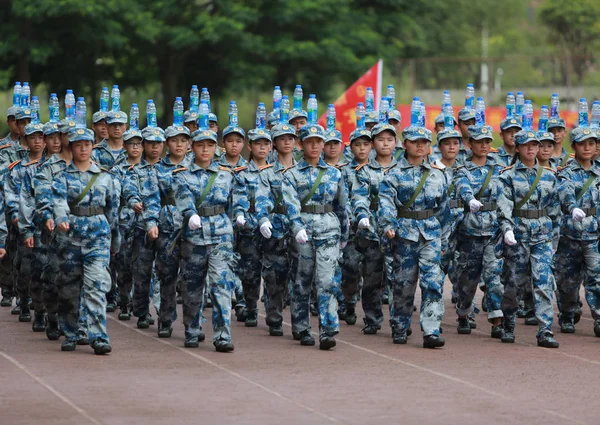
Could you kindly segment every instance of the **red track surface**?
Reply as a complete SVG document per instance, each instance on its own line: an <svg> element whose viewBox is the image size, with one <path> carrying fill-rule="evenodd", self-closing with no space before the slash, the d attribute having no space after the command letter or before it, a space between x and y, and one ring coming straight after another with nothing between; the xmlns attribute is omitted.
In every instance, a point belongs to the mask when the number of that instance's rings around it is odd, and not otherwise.
<svg viewBox="0 0 600 425"><path fill-rule="evenodd" d="M457 335L455 315L447 287L446 317L444 321L446 348L434 350L423 350L416 314L413 323L414 332L406 346L393 345L387 319L382 330L375 336L363 336L360 327L343 324L336 349L324 353L316 347L302 347L292 339L289 324L284 327L285 337L269 337L263 316L259 328L245 328L242 323L233 322L234 353L216 354L211 342L210 322L206 324L207 340L197 349L183 349L183 326L178 322L171 339L157 339L155 326L143 331L135 329L135 320L120 323L112 313L108 325L114 353L102 357L94 356L90 347L78 347L73 353L61 353L60 342L49 342L42 333L32 333L29 324L19 323L7 307L0 310L0 424L80 425L85 424L127 425L248 424L434 424L600 424L600 338L594 338L588 307L574 335L556 334L561 346L557 351L535 346L536 327L524 326L521 319L516 329L517 343L508 346L489 337L489 326L483 315L479 314L477 330L471 335ZM319 326L313 317L313 331Z"/></svg>

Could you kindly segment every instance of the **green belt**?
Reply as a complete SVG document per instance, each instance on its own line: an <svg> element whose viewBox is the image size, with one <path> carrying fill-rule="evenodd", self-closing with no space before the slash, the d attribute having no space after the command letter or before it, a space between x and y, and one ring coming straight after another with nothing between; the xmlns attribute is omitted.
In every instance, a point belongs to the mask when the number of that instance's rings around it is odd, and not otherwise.
<svg viewBox="0 0 600 425"><path fill-rule="evenodd" d="M168 198L163 200L161 197L161 207L170 206L175 206L175 200L172 198Z"/></svg>
<svg viewBox="0 0 600 425"><path fill-rule="evenodd" d="M378 211L379 205L380 204L376 201L372 201L369 208L370 208L371 211Z"/></svg>
<svg viewBox="0 0 600 425"><path fill-rule="evenodd" d="M286 205L278 205L272 212L279 214L287 214L287 210Z"/></svg>
<svg viewBox="0 0 600 425"><path fill-rule="evenodd" d="M71 214L72 215L85 217L89 217L93 216L102 215L104 214L104 208L102 207L81 207L75 206L77 207L72 207L70 212Z"/></svg>
<svg viewBox="0 0 600 425"><path fill-rule="evenodd" d="M452 209L459 208L463 208L464 206L464 204L462 200L461 200L455 199L457 200L450 200L450 208Z"/></svg>
<svg viewBox="0 0 600 425"><path fill-rule="evenodd" d="M198 209L198 215L201 217L206 217L219 215L225 213L225 208L222 206L216 206L212 207L202 207Z"/></svg>
<svg viewBox="0 0 600 425"><path fill-rule="evenodd" d="M532 209L519 209L513 210L513 217L525 218L532 219L536 219L542 217L547 216L547 211L544 207L544 209L540 209L536 210Z"/></svg>
<svg viewBox="0 0 600 425"><path fill-rule="evenodd" d="M430 209L429 210L413 211L402 211L398 212L398 218L405 218L419 220L424 220L434 216L434 211Z"/></svg>
<svg viewBox="0 0 600 425"><path fill-rule="evenodd" d="M316 214L324 214L329 213L333 211L333 209L331 205L306 205L301 207L301 212L305 213Z"/></svg>

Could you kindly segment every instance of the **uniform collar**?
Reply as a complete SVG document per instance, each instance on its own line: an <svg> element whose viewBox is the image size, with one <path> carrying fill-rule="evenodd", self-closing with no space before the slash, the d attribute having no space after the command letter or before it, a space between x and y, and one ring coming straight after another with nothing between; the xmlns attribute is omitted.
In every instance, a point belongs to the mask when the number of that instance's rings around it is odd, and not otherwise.
<svg viewBox="0 0 600 425"><path fill-rule="evenodd" d="M302 157L298 163L298 165L297 163L299 169L304 169L310 167L311 167L311 165L307 163L303 155ZM327 168L328 166L325 162L322 157L320 157L318 162L316 168Z"/></svg>
<svg viewBox="0 0 600 425"><path fill-rule="evenodd" d="M81 171L75 166L76 165L72 161L65 170L65 171L73 173L85 173ZM93 161L92 162L90 168L85 172L91 172L97 174L101 172L101 170L98 164Z"/></svg>
<svg viewBox="0 0 600 425"><path fill-rule="evenodd" d="M189 168L190 172L206 171L217 172L219 171L219 166L213 159L207 169L204 169L199 166L194 162L191 164Z"/></svg>

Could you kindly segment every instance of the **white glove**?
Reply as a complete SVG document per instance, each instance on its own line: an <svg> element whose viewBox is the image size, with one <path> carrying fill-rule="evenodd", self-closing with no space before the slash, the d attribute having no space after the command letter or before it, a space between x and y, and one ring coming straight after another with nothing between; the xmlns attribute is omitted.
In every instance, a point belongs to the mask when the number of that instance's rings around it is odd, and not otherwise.
<svg viewBox="0 0 600 425"><path fill-rule="evenodd" d="M307 243L308 241L308 237L305 229L301 229L296 235L295 238L298 243L303 244Z"/></svg>
<svg viewBox="0 0 600 425"><path fill-rule="evenodd" d="M515 238L514 233L511 229L504 234L504 241L507 245L512 246L516 245L517 243L516 239Z"/></svg>
<svg viewBox="0 0 600 425"><path fill-rule="evenodd" d="M582 210L579 208L574 208L572 212L572 217L575 222L580 222L586 217L586 213Z"/></svg>
<svg viewBox="0 0 600 425"><path fill-rule="evenodd" d="M259 230L263 237L267 239L271 238L272 234L271 228L272 230L272 225L270 221L266 221L266 222L262 224L259 228Z"/></svg>
<svg viewBox="0 0 600 425"><path fill-rule="evenodd" d="M238 227L242 227L246 224L246 220L243 215L240 215L236 217L236 223Z"/></svg>
<svg viewBox="0 0 600 425"><path fill-rule="evenodd" d="M483 205L482 203L475 199L471 199L473 200L469 201L469 207L471 212L474 213L478 212Z"/></svg>
<svg viewBox="0 0 600 425"><path fill-rule="evenodd" d="M370 227L369 219L367 218L363 218L359 220L358 224L358 228L361 229L365 229Z"/></svg>
<svg viewBox="0 0 600 425"><path fill-rule="evenodd" d="M188 226L190 230L196 230L200 228L201 228L201 221L200 217L196 214L195 214L191 216L188 222Z"/></svg>

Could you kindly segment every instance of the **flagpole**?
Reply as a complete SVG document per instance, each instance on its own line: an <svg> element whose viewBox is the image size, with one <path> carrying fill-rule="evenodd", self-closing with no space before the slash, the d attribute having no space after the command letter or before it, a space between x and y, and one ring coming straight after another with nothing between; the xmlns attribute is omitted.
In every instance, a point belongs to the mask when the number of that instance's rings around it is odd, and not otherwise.
<svg viewBox="0 0 600 425"><path fill-rule="evenodd" d="M377 63L378 66L377 71L377 83L375 97L375 109L378 110L379 108L379 104L382 94L382 79L383 65L383 61L384 60L380 59Z"/></svg>

